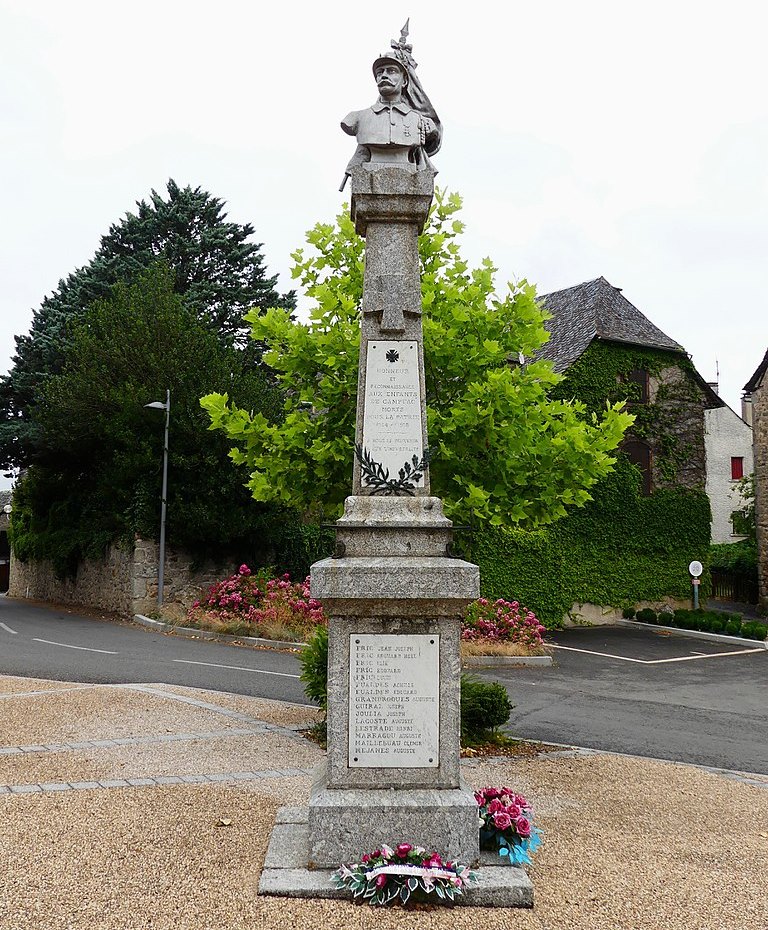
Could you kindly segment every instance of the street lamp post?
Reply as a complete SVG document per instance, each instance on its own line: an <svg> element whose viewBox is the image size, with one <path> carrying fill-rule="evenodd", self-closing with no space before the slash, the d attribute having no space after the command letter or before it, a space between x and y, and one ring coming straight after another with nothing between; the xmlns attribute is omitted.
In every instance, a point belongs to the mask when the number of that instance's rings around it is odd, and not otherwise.
<svg viewBox="0 0 768 930"><path fill-rule="evenodd" d="M168 454L168 446L170 411L170 390L166 390L166 403L158 402L152 402L144 406L151 408L165 410L166 414L164 436L163 461L163 471L161 497L161 514L160 545L158 571L158 592L157 596L158 608L162 608L163 602L164 572L165 564L165 546L166 524Z"/></svg>

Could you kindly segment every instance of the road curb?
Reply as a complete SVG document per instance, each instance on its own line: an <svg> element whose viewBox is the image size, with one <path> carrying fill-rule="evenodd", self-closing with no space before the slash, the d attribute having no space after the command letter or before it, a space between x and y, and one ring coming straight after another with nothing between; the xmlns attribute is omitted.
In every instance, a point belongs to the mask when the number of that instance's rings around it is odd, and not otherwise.
<svg viewBox="0 0 768 930"><path fill-rule="evenodd" d="M538 656L484 656L470 656L462 659L462 666L472 668L484 668L526 666L548 667L553 665L553 659L552 655Z"/></svg>
<svg viewBox="0 0 768 930"><path fill-rule="evenodd" d="M768 640L763 641L726 635L666 626L622 619L614 621L613 625L630 629L641 629L645 628L677 635L735 645L748 645L768 649Z"/></svg>
<svg viewBox="0 0 768 930"><path fill-rule="evenodd" d="M287 649L300 651L307 647L306 643L271 640L262 638L221 634L195 628L183 627L152 619L136 613L133 617L134 622L159 632L172 632L191 637L211 641L236 642L269 649L283 650ZM481 668L527 666L547 667L553 665L553 657L549 656L473 656L462 659L462 667Z"/></svg>
<svg viewBox="0 0 768 930"><path fill-rule="evenodd" d="M307 643L272 640L270 639L217 633L201 629L179 626L161 621L157 621L140 614L135 614L132 620L140 625L162 632L172 632L209 641L236 642L266 648L281 650L287 649L300 651L306 648Z"/></svg>

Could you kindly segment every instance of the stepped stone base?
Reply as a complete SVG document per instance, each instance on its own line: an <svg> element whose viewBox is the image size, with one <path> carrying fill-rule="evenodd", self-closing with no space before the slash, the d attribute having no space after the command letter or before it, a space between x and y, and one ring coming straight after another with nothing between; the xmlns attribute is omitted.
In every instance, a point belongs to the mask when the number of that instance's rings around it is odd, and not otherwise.
<svg viewBox="0 0 768 930"><path fill-rule="evenodd" d="M307 869L309 838L307 808L283 807L278 811L259 884L258 894L284 897L350 899L349 891L334 888L329 878L342 859L333 864L333 868ZM479 882L454 902L459 906L531 908L534 903L534 890L531 881L522 869L501 864L498 855L491 853L481 853L478 875ZM477 842L477 816L475 807L475 846ZM361 853L359 849L352 858L348 857L347 862Z"/></svg>
<svg viewBox="0 0 768 930"><path fill-rule="evenodd" d="M330 789L326 787L324 768L320 768L311 794L309 812L308 862L311 868L336 867L342 862L352 861L363 852L382 842L404 841L438 850L444 857L468 864L476 863L478 856L478 823L477 804L472 791L463 782L459 788L413 788L394 790L383 788L356 788Z"/></svg>

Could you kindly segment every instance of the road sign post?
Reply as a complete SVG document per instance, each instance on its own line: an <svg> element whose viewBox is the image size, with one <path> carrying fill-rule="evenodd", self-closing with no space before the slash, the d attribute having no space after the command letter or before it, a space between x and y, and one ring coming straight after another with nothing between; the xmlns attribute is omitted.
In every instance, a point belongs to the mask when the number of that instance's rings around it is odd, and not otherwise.
<svg viewBox="0 0 768 930"><path fill-rule="evenodd" d="M692 577L693 597L693 607L695 611L699 606L699 596L700 576L703 571L703 566L701 562L694 560L689 565L689 572Z"/></svg>

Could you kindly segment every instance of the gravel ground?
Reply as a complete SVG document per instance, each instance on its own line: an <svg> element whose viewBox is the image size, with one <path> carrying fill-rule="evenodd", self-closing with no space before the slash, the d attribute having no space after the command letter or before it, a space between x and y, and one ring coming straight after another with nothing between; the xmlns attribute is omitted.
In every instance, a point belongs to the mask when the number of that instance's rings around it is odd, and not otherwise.
<svg viewBox="0 0 768 930"><path fill-rule="evenodd" d="M533 911L478 909L382 911L341 902L259 898L255 893L276 807L307 803L310 778L275 779L231 785L191 785L0 796L0 929L7 930L230 930L321 927L331 930L426 928L502 930L767 930L768 902L764 889L768 858L768 791L689 767L614 756L568 758L546 755L536 759L468 760L462 767L472 785L508 783L530 796L545 837L531 873L537 901ZM316 761L321 751L281 735L246 737L99 750L114 770L132 762L135 774L151 774L146 768L167 764L206 765L209 754L229 770L241 768L245 752L249 769L295 766L288 755L292 750ZM101 689L88 689L93 701L90 717L86 695L74 692L82 727L89 730L131 707L136 693L111 688L114 713L105 715ZM83 753L56 753L63 774ZM168 706L159 698L153 706L160 720L170 723ZM24 757L31 766L54 760L54 754ZM7 703L39 706L40 699L19 697ZM219 716L209 729L221 728L226 719Z"/></svg>
<svg viewBox="0 0 768 930"><path fill-rule="evenodd" d="M243 723L222 716L213 711L152 695L114 686L82 688L65 693L22 696L0 701L0 740L3 745L41 744L155 735L171 732L192 732L242 727Z"/></svg>

